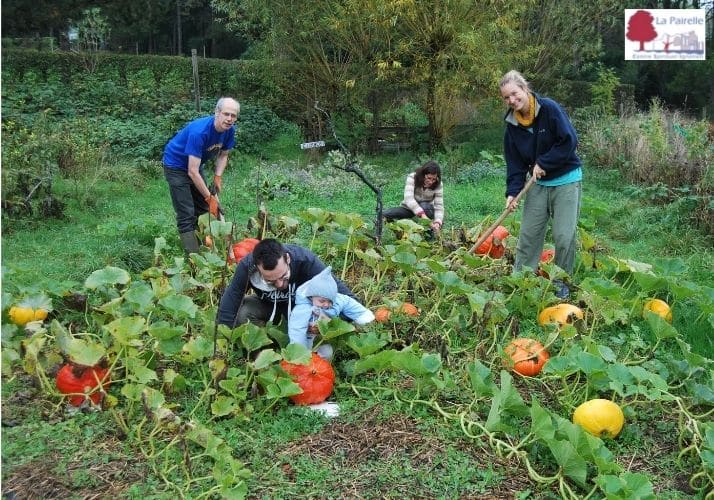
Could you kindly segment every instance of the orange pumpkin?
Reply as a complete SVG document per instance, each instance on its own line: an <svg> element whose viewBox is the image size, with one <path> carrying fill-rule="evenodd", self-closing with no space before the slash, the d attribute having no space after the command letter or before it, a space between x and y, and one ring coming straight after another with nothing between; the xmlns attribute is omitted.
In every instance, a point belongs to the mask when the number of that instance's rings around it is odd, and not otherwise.
<svg viewBox="0 0 714 500"><path fill-rule="evenodd" d="M535 340L527 338L516 338L505 348L504 352L511 358L508 364L513 370L522 375L531 376L537 375L549 358L549 355L541 343Z"/></svg>
<svg viewBox="0 0 714 500"><path fill-rule="evenodd" d="M205 246L208 248L212 248L213 244L213 240L211 236L210 235L206 235L205 238Z"/></svg>
<svg viewBox="0 0 714 500"><path fill-rule="evenodd" d="M238 242L234 243L229 249L228 254L228 259L229 263L238 263L244 257L252 252L255 247L259 242L259 240L254 238L246 238Z"/></svg>
<svg viewBox="0 0 714 500"><path fill-rule="evenodd" d="M510 235L509 231L503 226L498 226L493 232L483 243L476 248L475 253L479 255L488 255L492 258L497 259L502 258L505 252L505 247L502 242Z"/></svg>
<svg viewBox="0 0 714 500"><path fill-rule="evenodd" d="M299 405L307 405L320 403L326 400L333 390L335 377L334 371L330 363L313 352L311 360L307 365L289 363L285 360L281 361L281 366L292 378L294 382L298 384L303 391L301 394L290 396L290 400Z"/></svg>
<svg viewBox="0 0 714 500"><path fill-rule="evenodd" d="M103 393L97 390L100 381L105 388L110 385L109 369L97 366L91 367L69 364L65 364L58 372L56 378L56 388L63 394L75 394L69 398L70 404L74 406L80 406L87 396L95 404L99 404L103 397Z"/></svg>
<svg viewBox="0 0 714 500"><path fill-rule="evenodd" d="M542 251L540 258L540 262L543 263L549 263L553 261L555 253L555 249L546 249Z"/></svg>
<svg viewBox="0 0 714 500"><path fill-rule="evenodd" d="M375 312L375 320L378 322L384 322L388 321L391 316L391 311L386 307L379 307Z"/></svg>
<svg viewBox="0 0 714 500"><path fill-rule="evenodd" d="M404 303L400 306L399 311L402 313L411 316L417 316L419 315L419 311L417 307L410 303Z"/></svg>

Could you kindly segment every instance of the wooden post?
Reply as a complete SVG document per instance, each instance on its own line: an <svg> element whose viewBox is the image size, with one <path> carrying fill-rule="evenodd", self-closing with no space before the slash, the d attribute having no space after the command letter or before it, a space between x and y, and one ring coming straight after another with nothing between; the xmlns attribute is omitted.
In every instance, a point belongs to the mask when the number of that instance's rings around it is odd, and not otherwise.
<svg viewBox="0 0 714 500"><path fill-rule="evenodd" d="M196 48L191 50L192 58L193 82L193 87L195 98L196 111L199 112L201 111L200 106L199 80L198 69L198 63L197 52Z"/></svg>

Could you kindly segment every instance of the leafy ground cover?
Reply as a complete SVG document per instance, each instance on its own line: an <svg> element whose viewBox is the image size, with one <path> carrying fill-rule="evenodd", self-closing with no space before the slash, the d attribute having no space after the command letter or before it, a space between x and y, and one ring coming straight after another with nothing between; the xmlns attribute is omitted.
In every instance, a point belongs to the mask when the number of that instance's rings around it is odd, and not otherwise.
<svg viewBox="0 0 714 500"><path fill-rule="evenodd" d="M447 179L447 226L440 241L425 241L423 226L407 222L388 225L380 247L371 239L374 198L357 178L330 166L343 160L334 154L318 167L300 159L236 157L222 198L229 220L237 222L233 238L264 233L311 247L347 281L370 308L414 303L421 312L415 317L394 313L388 322L371 324L359 333L338 320L321 325L323 336L337 347L335 400L341 415L333 419L287 402L296 387L278 367L280 359L304 360L306 353L287 345L281 328L214 329L213 318L226 275L224 255L231 224L205 223L203 232L213 234L215 245L187 261L180 252L162 179L150 179L130 193L107 184L91 210L70 207L68 220L12 228L3 235L3 490L22 496L229 497L357 496L362 497L529 497L704 498L714 487L712 339L711 247L697 233L669 230L676 222L623 195L611 173L592 172L586 189L573 303L584 311L583 319L561 326L537 324L538 312L558 302L548 280L528 274L510 275L515 236L506 239L506 257L496 260L467 253L467 248L502 209L503 177L495 156L457 167L447 155L438 159L454 179ZM89 404L74 412L54 387L54 375L67 358L86 365L104 363L111 371L101 413ZM613 399L625 410L625 425L619 437L597 439L569 421L576 406L594 396ZM515 337L532 337L545 345L551 356L540 375L528 378L511 372L503 348ZM410 157L385 157L361 162L365 172L383 186L386 207L399 202L404 175L415 167ZM9 308L25 300L48 309L49 317L21 328L9 322ZM650 297L664 298L673 308L672 324L642 309ZM518 232L518 215L505 221L513 236ZM555 278L560 271L547 263L543 268ZM268 211L267 223L257 215L259 206Z"/></svg>

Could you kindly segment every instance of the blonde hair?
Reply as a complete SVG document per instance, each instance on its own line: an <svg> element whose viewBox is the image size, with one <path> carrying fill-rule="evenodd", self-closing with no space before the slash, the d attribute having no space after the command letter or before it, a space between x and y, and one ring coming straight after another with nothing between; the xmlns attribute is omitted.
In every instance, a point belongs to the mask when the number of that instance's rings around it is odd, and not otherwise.
<svg viewBox="0 0 714 500"><path fill-rule="evenodd" d="M502 77L499 83L499 88L501 88L507 84L512 83L526 91L529 92L531 91L529 82L525 79L521 73L515 70L510 70Z"/></svg>

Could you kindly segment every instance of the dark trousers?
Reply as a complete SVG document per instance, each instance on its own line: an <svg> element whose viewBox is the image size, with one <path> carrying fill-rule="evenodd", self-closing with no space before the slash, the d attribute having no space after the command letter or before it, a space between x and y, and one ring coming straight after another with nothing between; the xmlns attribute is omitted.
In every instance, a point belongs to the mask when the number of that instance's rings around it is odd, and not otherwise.
<svg viewBox="0 0 714 500"><path fill-rule="evenodd" d="M383 217L388 221L403 219L409 219L416 216L410 209L403 206L392 208L383 211ZM434 219L434 208L432 204L427 202L419 202L420 205L429 219Z"/></svg>
<svg viewBox="0 0 714 500"><path fill-rule="evenodd" d="M193 183L186 170L164 167L164 174L168 184L174 210L176 214L176 221L179 233L184 233L196 230L198 226L197 222L200 215L208 212L209 208L205 200ZM202 177L205 178L202 166L199 171Z"/></svg>

